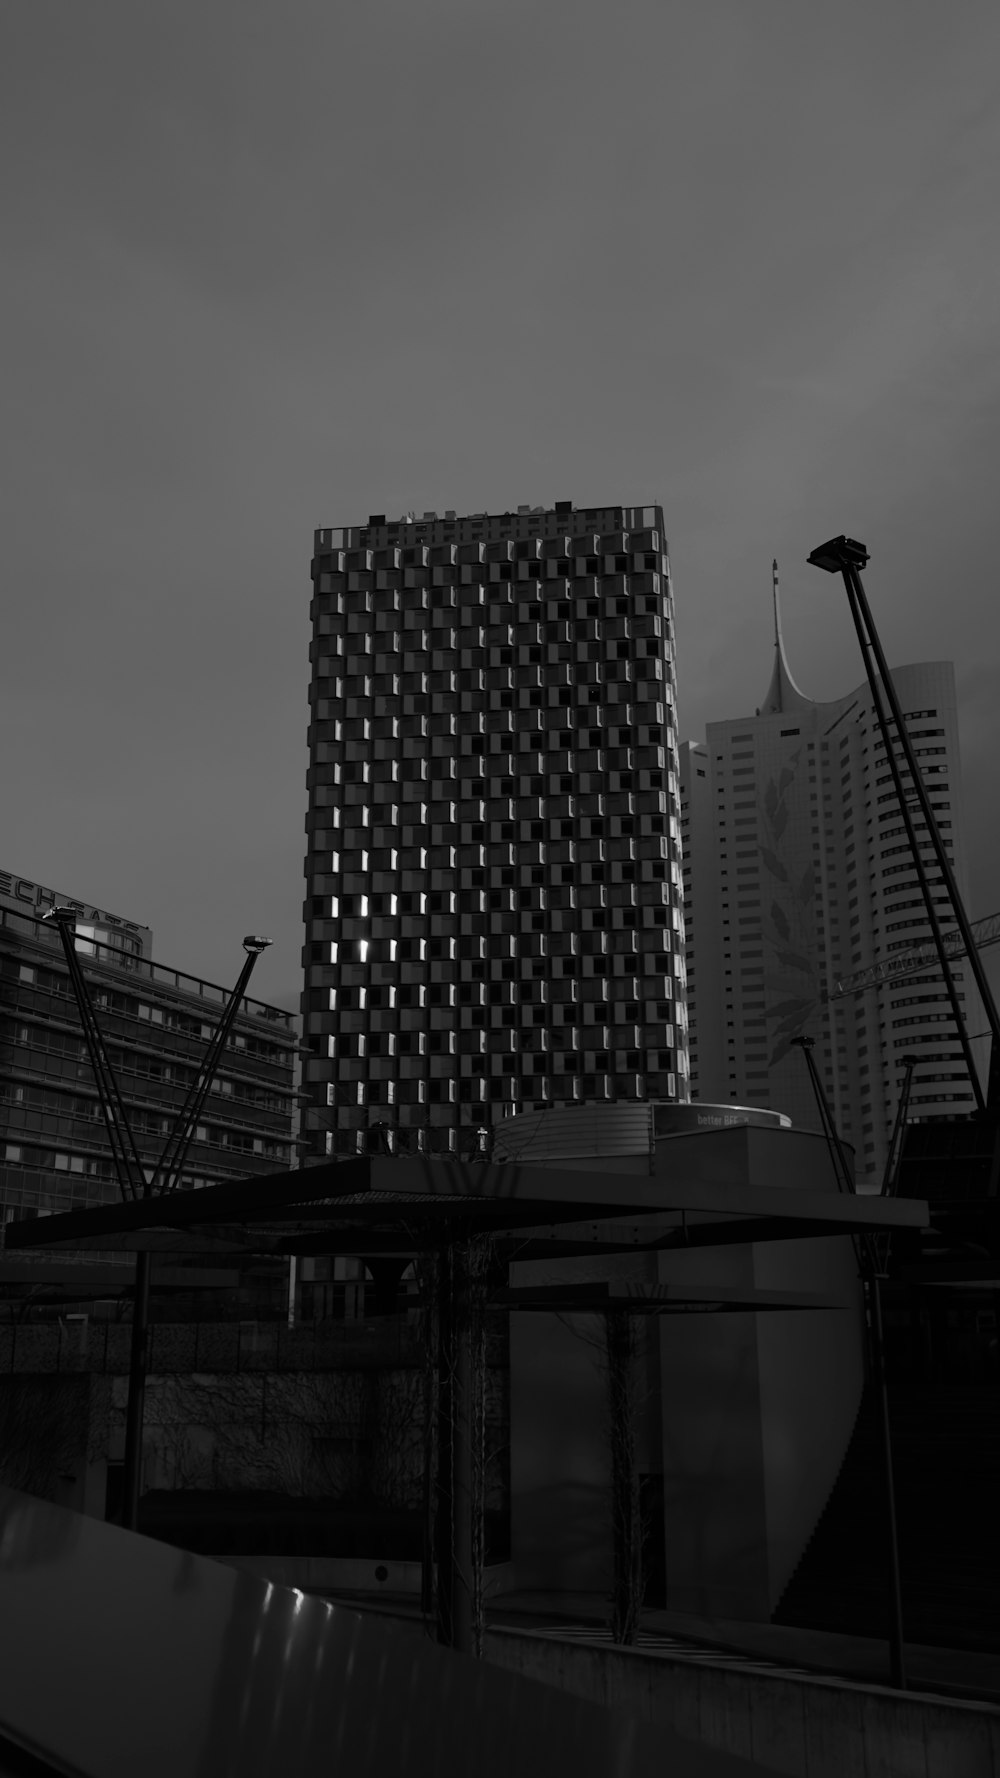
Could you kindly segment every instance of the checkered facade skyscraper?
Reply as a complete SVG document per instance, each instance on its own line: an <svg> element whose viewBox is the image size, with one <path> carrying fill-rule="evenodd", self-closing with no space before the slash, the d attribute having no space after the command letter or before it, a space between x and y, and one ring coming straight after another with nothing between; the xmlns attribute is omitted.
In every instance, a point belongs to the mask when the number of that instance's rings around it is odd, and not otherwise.
<svg viewBox="0 0 1000 1778"><path fill-rule="evenodd" d="M576 509L568 502L500 515L371 517L366 525L314 534L303 1015L311 1154L348 1154L366 1147L373 1124L389 1128L400 1148L462 1153L477 1128L518 1110L599 1100L688 1098L672 594L660 507Z"/></svg>

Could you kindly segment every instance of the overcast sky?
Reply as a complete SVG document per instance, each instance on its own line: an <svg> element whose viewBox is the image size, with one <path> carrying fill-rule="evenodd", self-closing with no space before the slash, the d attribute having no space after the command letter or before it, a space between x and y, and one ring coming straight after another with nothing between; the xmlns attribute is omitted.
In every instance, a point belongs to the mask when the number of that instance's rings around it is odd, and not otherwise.
<svg viewBox="0 0 1000 1778"><path fill-rule="evenodd" d="M153 927L158 958L225 984L237 975L246 930L274 937L253 981L256 994L282 1003L298 993L302 928L310 562L314 526L364 522L370 511L513 509L520 503L663 502L675 581L681 736L702 739L706 722L753 712L771 673L771 557L780 560L787 655L803 692L834 699L864 677L841 582L804 565L810 548L844 530L872 551L865 585L891 663L953 658L961 703L973 917L1000 909L997 551L1000 9L986 0L614 0L288 0L24 1L5 10L2 73L4 611L0 666L4 755L1 866Z"/></svg>

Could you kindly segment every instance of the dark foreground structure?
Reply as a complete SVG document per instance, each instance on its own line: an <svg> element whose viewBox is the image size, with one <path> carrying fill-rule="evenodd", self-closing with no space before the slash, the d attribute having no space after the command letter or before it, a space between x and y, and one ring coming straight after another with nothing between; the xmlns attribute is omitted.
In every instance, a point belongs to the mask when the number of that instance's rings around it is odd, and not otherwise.
<svg viewBox="0 0 1000 1778"><path fill-rule="evenodd" d="M436 1646L414 1630L314 1599L25 1495L0 1489L0 1775L71 1774L78 1778L267 1778L341 1774L406 1777L548 1778L559 1771L594 1778L768 1778L765 1766L685 1741L674 1732Z"/></svg>

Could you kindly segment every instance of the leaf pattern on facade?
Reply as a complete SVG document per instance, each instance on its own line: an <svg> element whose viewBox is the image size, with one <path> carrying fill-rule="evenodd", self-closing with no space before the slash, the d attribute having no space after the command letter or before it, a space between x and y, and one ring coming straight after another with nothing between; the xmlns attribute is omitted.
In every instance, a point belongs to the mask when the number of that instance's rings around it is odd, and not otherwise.
<svg viewBox="0 0 1000 1778"><path fill-rule="evenodd" d="M796 1016L805 1009L811 1009L814 1003L810 998L796 997L776 1003L768 1009L768 1016L775 1018L789 1016Z"/></svg>
<svg viewBox="0 0 1000 1778"><path fill-rule="evenodd" d="M760 856L775 885L786 885L784 893L777 889L763 924L763 934L773 961L781 967L764 975L770 999L764 1010L773 1035L768 1067L774 1067L789 1052L792 1039L801 1034L820 1002L817 970L813 960L815 873L810 865L796 881L787 861L782 858L782 841L790 818L785 795L794 784L802 751L800 746L781 769L776 780L773 776L765 787L760 811L770 844L759 844Z"/></svg>
<svg viewBox="0 0 1000 1778"><path fill-rule="evenodd" d="M776 953L777 960L789 968L815 975L815 965L810 957L791 951L780 951Z"/></svg>
<svg viewBox="0 0 1000 1778"><path fill-rule="evenodd" d="M787 916L777 901L772 901L770 909L770 918L781 939L787 942L790 938L790 928Z"/></svg>

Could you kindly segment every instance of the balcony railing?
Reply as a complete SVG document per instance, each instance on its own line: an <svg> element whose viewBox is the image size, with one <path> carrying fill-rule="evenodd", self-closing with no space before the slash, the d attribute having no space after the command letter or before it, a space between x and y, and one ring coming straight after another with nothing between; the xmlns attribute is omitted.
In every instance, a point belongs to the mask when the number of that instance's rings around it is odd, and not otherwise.
<svg viewBox="0 0 1000 1778"><path fill-rule="evenodd" d="M77 949L96 967L109 970L118 976L124 971L134 979L141 979L171 988L187 997L224 1005L231 991L152 961L129 954L91 938L77 940ZM34 942L62 954L61 940L53 927L32 917L19 915L8 909L0 909L0 927L30 938ZM294 1026L294 1014L244 996L238 1011L244 1016L256 1020L263 1019L291 1030Z"/></svg>

